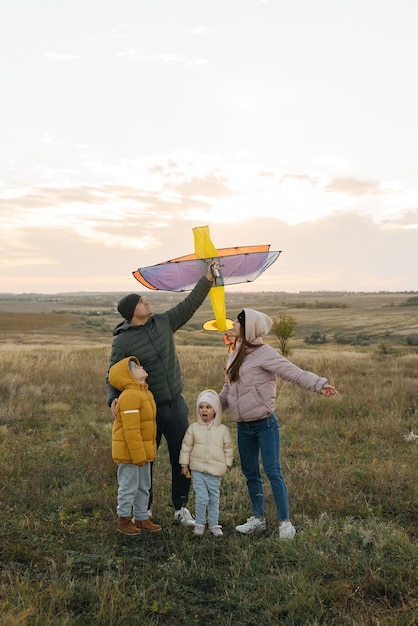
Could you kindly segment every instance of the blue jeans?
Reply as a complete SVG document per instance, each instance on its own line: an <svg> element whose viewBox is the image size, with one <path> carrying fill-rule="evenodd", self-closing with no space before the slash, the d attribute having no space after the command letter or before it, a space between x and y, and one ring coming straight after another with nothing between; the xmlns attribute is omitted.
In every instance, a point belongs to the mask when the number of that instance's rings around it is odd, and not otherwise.
<svg viewBox="0 0 418 626"><path fill-rule="evenodd" d="M273 495L279 520L284 521L289 519L289 508L287 487L281 471L280 460L280 431L277 417L273 413L266 418L255 421L237 423L238 445L242 471L247 481L247 486L252 506L252 514L256 517L263 518L265 514L264 507L264 491L260 468L260 452L265 473L271 485Z"/></svg>
<svg viewBox="0 0 418 626"><path fill-rule="evenodd" d="M218 525L220 490L220 477L194 470L191 470L191 472L195 494L195 514L196 524L205 525L206 521L206 511L208 518L208 523L209 527Z"/></svg>

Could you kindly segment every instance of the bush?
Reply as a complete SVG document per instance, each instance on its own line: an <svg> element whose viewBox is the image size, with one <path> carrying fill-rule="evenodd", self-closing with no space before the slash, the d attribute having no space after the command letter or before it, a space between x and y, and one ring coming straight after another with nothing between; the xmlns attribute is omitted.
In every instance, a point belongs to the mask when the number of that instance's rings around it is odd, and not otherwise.
<svg viewBox="0 0 418 626"><path fill-rule="evenodd" d="M334 333L334 339L336 343L343 345L362 346L366 346L370 344L371 336L367 333L353 333L345 332L347 333L340 332Z"/></svg>
<svg viewBox="0 0 418 626"><path fill-rule="evenodd" d="M310 335L305 337L304 342L308 344L323 344L327 342L326 334L319 331L314 331Z"/></svg>
<svg viewBox="0 0 418 626"><path fill-rule="evenodd" d="M418 296L413 296L415 297L408 298L406 301L406 302L401 303L400 306L418 306Z"/></svg>
<svg viewBox="0 0 418 626"><path fill-rule="evenodd" d="M409 335L406 337L406 344L410 346L418 346L418 333L414 333Z"/></svg>

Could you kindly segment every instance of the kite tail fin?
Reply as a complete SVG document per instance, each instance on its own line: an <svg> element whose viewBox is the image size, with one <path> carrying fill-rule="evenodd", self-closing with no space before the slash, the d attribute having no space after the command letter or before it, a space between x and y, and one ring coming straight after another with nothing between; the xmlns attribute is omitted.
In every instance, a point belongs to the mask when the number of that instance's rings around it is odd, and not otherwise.
<svg viewBox="0 0 418 626"><path fill-rule="evenodd" d="M223 286L219 285L211 288L210 293L210 297L211 303L215 317L216 327L210 320L210 328L223 332L231 328L227 323L224 290ZM209 226L193 227L193 232L196 257L203 258L213 257L214 259L219 258L219 253L210 238ZM206 328L209 329L209 324Z"/></svg>

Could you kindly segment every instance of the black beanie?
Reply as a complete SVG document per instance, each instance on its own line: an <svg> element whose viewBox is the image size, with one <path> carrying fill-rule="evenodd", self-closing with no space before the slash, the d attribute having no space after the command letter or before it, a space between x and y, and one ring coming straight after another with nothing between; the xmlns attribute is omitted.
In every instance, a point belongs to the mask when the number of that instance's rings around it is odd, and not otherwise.
<svg viewBox="0 0 418 626"><path fill-rule="evenodd" d="M129 294L121 299L118 304L118 312L130 323L133 316L134 312L137 305L141 298L140 294Z"/></svg>
<svg viewBox="0 0 418 626"><path fill-rule="evenodd" d="M237 317L238 321L245 331L245 312L243 309L238 315Z"/></svg>

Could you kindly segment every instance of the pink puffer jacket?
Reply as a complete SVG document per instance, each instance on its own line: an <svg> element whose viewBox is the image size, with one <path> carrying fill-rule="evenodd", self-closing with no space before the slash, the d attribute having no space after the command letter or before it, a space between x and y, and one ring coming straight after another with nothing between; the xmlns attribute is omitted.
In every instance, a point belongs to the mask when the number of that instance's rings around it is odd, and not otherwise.
<svg viewBox="0 0 418 626"><path fill-rule="evenodd" d="M324 384L328 382L326 378L317 375L311 372L302 370L267 344L263 344L261 335L269 332L271 325L265 321L270 319L266 315L250 309L245 309L245 323L246 339L252 342L253 348L249 348L240 368L238 380L232 383L226 382L220 394L220 399L223 411L228 407L231 420L237 422L258 420L266 417L274 412L276 397L276 380L277 376L284 380L294 383L308 390L319 393ZM230 359L234 359L234 353L231 353Z"/></svg>

